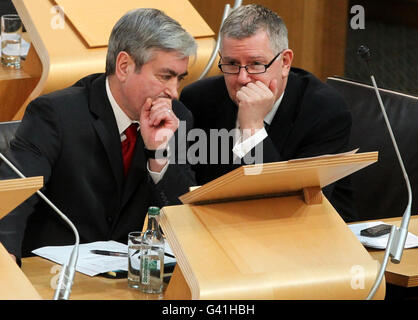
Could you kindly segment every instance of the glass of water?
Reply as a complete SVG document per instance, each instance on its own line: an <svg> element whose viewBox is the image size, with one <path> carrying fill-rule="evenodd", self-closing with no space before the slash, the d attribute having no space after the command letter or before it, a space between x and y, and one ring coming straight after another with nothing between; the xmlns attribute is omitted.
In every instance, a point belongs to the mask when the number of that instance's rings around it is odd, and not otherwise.
<svg viewBox="0 0 418 320"><path fill-rule="evenodd" d="M16 14L9 14L1 16L1 61L4 66L17 69L21 68L21 58L20 54L21 50L22 23L20 17Z"/></svg>
<svg viewBox="0 0 418 320"><path fill-rule="evenodd" d="M132 288L139 289L140 285L140 256L142 241L143 233L138 231L128 233L128 286Z"/></svg>

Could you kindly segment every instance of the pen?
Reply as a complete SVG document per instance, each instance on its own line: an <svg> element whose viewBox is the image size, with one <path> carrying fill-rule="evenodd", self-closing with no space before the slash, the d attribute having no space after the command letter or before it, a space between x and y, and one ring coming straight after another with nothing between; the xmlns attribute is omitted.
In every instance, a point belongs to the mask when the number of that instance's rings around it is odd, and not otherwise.
<svg viewBox="0 0 418 320"><path fill-rule="evenodd" d="M90 250L91 253L102 255L110 256L127 257L128 255L128 254L123 252L119 252L103 250ZM165 252L164 255L173 258L175 258L175 256L171 254ZM134 253L136 254L140 252L138 251Z"/></svg>
<svg viewBox="0 0 418 320"><path fill-rule="evenodd" d="M126 257L128 256L128 254L123 252L119 252L103 250L90 250L90 252L96 254L109 256Z"/></svg>
<svg viewBox="0 0 418 320"><path fill-rule="evenodd" d="M172 258L175 258L175 256L171 254L165 252L164 255Z"/></svg>

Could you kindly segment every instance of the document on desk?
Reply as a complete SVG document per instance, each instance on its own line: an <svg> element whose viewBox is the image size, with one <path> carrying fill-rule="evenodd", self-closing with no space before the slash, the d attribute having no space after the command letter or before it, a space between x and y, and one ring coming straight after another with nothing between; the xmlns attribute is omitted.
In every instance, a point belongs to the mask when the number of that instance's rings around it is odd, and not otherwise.
<svg viewBox="0 0 418 320"><path fill-rule="evenodd" d="M381 224L385 223L382 221L374 221L376 222L359 223L347 225L355 235L364 246L377 249L385 249L389 238L389 233L378 237L371 237L361 236L360 233L361 230ZM411 248L418 247L418 237L408 231L408 235L405 244L404 248L406 249Z"/></svg>
<svg viewBox="0 0 418 320"><path fill-rule="evenodd" d="M76 267L76 271L83 273L90 276L94 276L101 273L118 270L128 271L128 258L124 257L101 255L92 253L91 250L100 250L113 251L127 253L128 251L128 245L114 241L100 241L82 244L79 245L79 254ZM32 251L34 254L52 261L61 265L68 262L71 252L74 246L70 245L68 246L49 246L40 248ZM168 263L176 262L176 259L166 256L164 258L165 264ZM172 251L167 242L165 244L165 252L173 255Z"/></svg>

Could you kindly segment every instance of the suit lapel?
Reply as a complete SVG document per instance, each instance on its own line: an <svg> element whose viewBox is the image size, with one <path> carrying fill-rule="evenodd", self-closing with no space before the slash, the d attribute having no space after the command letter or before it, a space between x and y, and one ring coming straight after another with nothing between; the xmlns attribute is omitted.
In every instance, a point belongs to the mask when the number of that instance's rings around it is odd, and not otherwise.
<svg viewBox="0 0 418 320"><path fill-rule="evenodd" d="M107 97L105 85L105 74L94 80L91 86L90 107L91 112L96 115L93 125L104 147L114 176L117 182L118 190L122 190L123 184L123 162L122 158L120 137L113 111L109 101Z"/></svg>
<svg viewBox="0 0 418 320"><path fill-rule="evenodd" d="M226 129L228 132L228 134L232 132L230 131L236 128L238 108L232 100L231 100L227 94L226 97L223 101L219 106L218 110L217 121L213 121L219 125L217 125L218 129ZM234 144L233 139L229 138L228 154L229 164L225 166L225 172L230 171L239 166L239 165L233 163L234 159L234 155L232 151ZM226 149L219 145L218 148L218 163L222 163L221 162L222 151Z"/></svg>
<svg viewBox="0 0 418 320"><path fill-rule="evenodd" d="M282 101L272 121L268 130L268 134L272 137L273 142L281 154L283 154L284 146L285 148L287 138L293 127L295 119L295 114L297 114L297 109L300 104L301 90L301 84L295 75L291 72L288 77L288 81Z"/></svg>
<svg viewBox="0 0 418 320"><path fill-rule="evenodd" d="M224 128L228 130L228 131L234 129L236 126L236 124L238 108L229 97L225 99L224 99L222 103L220 104L218 110L217 108L218 113L216 117L216 121L214 121L215 125L217 125L218 129Z"/></svg>

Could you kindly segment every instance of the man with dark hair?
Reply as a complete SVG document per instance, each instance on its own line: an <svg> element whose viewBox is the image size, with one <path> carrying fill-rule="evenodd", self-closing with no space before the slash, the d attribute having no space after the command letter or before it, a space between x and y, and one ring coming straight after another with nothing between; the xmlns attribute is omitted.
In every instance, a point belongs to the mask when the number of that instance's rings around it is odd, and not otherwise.
<svg viewBox="0 0 418 320"><path fill-rule="evenodd" d="M173 138L181 120L192 123L191 113L177 100L179 83L187 73L189 56L196 54L196 44L193 38L175 21L157 9L139 9L128 12L115 25L110 36L106 64L106 74L89 75L70 87L35 99L28 107L7 155L26 176L44 176L44 194L69 217L79 231L81 243L111 239L126 243L128 232L141 229L149 206L154 205L160 206L178 203L178 196L188 191L188 187L194 184L194 175L187 165L178 165L167 159L156 159L156 152L167 148L168 141ZM74 235L61 219L35 194L0 221L0 241L16 258L29 255L32 249L48 245L66 245L74 243ZM10 176L7 168L2 164L3 177Z"/></svg>
<svg viewBox="0 0 418 320"><path fill-rule="evenodd" d="M288 46L287 30L283 21L277 14L266 8L259 5L244 5L233 10L224 22L220 31L221 38L219 67L223 75L198 81L183 89L180 100L192 111L195 127L204 130L209 139L207 148L208 162L201 161L193 166L198 184L203 184L224 174L243 164L274 162L346 151L351 127L351 115L345 103L338 93L308 72L297 68L291 68L293 53ZM332 185L323 189L324 193L347 222L355 219L350 206L351 191L349 187ZM229 162L224 161L223 148L218 148L220 137L209 133L224 129L236 132L227 150ZM218 157L213 155L218 150Z"/></svg>

